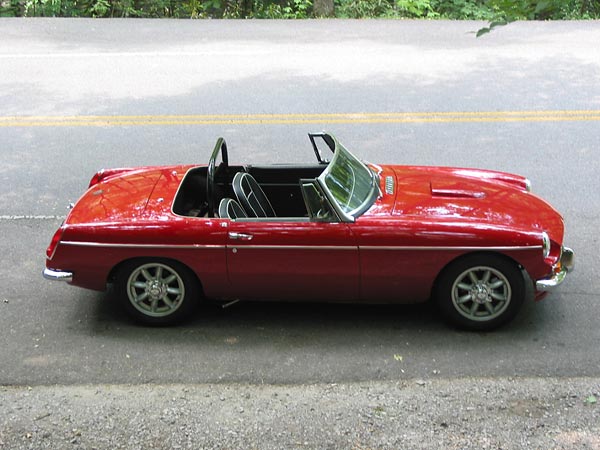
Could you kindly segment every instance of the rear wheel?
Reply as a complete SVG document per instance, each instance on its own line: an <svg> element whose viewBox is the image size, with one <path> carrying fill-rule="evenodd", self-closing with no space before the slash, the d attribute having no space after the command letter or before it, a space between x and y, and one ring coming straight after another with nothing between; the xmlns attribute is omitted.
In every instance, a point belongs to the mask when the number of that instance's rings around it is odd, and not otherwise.
<svg viewBox="0 0 600 450"><path fill-rule="evenodd" d="M122 304L128 313L137 321L145 324L156 325L167 325L177 323L189 315L198 303L200 291L197 281L191 271L184 266L176 262L157 259L155 260L137 260L126 263L119 272L116 284L116 288Z"/></svg>
<svg viewBox="0 0 600 450"><path fill-rule="evenodd" d="M514 262L496 255L471 255L456 261L446 268L440 276L436 288L436 299L439 307L446 320L459 327L471 330L491 330L500 326L513 319L519 310L524 300L526 292L524 278L519 268Z"/></svg>

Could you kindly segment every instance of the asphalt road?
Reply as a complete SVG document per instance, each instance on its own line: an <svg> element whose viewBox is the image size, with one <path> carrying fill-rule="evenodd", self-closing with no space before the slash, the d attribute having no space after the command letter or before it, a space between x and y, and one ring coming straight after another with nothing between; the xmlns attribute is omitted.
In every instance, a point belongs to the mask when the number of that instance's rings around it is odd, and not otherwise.
<svg viewBox="0 0 600 450"><path fill-rule="evenodd" d="M2 291L0 295L0 384L159 383L217 382L290 383L396 380L438 377L553 376L599 376L600 353L600 284L597 277L600 181L597 151L600 131L600 30L595 22L511 24L477 40L472 33L481 23L391 21L313 21L291 22L20 20L0 19L0 242ZM218 135L226 137L232 161L255 163L309 161L313 159L306 132L329 129L359 155L374 162L471 166L515 172L530 176L534 190L565 214L568 244L576 250L577 268L561 288L539 304L527 304L513 323L493 333L466 333L447 328L429 307L243 304L223 310L207 305L195 319L180 327L156 329L135 326L121 313L110 296L43 280L44 251L68 204L81 194L95 170L106 167L206 161ZM378 113L409 113L413 116L382 116Z"/></svg>

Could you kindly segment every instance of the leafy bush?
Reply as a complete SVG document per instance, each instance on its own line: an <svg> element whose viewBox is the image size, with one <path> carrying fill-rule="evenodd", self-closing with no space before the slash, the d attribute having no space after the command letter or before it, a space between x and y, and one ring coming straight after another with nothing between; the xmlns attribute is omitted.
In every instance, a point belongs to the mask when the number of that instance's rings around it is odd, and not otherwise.
<svg viewBox="0 0 600 450"><path fill-rule="evenodd" d="M429 17L430 18L439 16L439 13L434 11L430 0L397 0L396 4L399 14L410 17L417 18Z"/></svg>
<svg viewBox="0 0 600 450"><path fill-rule="evenodd" d="M343 18L353 18L355 19L369 17L388 17L393 10L393 2L390 0L337 0L335 4L336 15Z"/></svg>
<svg viewBox="0 0 600 450"><path fill-rule="evenodd" d="M58 17L136 17L159 18L165 17L180 18L263 18L296 19L313 17L312 0L0 0L0 17L30 17L35 16ZM600 0L332 0L335 7L335 16L347 18L424 18L469 19L492 21L503 23L515 20L534 19L538 20L559 19L600 19Z"/></svg>
<svg viewBox="0 0 600 450"><path fill-rule="evenodd" d="M496 14L492 8L488 6L486 1L466 0L434 0L432 3L432 8L439 13L440 17L451 19L464 20L492 20Z"/></svg>

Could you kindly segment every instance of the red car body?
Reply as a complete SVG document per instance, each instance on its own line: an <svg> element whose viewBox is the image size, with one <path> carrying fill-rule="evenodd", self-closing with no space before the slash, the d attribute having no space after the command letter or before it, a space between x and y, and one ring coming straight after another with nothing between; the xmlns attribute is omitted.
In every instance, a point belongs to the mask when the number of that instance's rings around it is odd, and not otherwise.
<svg viewBox="0 0 600 450"><path fill-rule="evenodd" d="M252 300L400 303L424 302L434 294L437 280L447 267L467 255L491 255L513 261L532 283L537 297L559 284L573 265L573 252L563 246L564 226L562 217L548 203L531 193L528 180L520 176L493 171L440 167L384 166L368 165L377 176L379 193L373 205L351 221L324 221L283 217L256 220L213 217L195 217L181 213L175 206L187 174L199 169L197 165L165 166L98 172L56 233L47 251L46 278L67 280L71 285L103 291L129 260L175 261L190 270L198 280L204 297L228 301L237 299ZM285 167L226 166L227 175L221 174L223 190L228 191L233 171L253 172L267 195L285 190L284 201L302 195L286 180L277 185L278 169L285 171ZM308 167L291 169L292 176L301 175ZM270 173L267 182L260 182L262 173Z"/></svg>

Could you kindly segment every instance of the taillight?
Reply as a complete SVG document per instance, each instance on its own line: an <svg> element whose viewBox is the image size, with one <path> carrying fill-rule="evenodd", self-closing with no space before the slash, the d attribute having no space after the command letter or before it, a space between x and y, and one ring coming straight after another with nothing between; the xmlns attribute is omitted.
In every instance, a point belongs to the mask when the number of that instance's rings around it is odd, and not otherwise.
<svg viewBox="0 0 600 450"><path fill-rule="evenodd" d="M89 188L97 184L102 181L102 179L106 176L105 174L105 170L100 170L91 178L88 188Z"/></svg>
<svg viewBox="0 0 600 450"><path fill-rule="evenodd" d="M64 228L61 226L55 233L51 241L51 242L46 251L46 254L48 259L52 259L64 232Z"/></svg>
<svg viewBox="0 0 600 450"><path fill-rule="evenodd" d="M90 180L88 188L89 188L107 179L127 173L136 170L136 168L115 168L111 169L103 169L97 172Z"/></svg>

